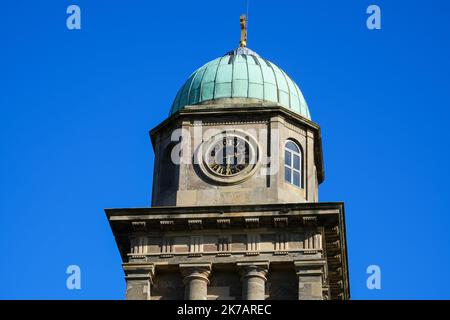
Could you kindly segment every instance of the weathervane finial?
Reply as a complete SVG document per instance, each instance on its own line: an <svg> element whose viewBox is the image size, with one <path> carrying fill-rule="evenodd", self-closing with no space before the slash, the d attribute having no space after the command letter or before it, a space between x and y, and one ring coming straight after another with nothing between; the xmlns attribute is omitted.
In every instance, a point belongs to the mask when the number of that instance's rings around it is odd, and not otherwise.
<svg viewBox="0 0 450 320"><path fill-rule="evenodd" d="M241 34L240 47L246 47L247 43L247 26L246 15L242 15L240 16Z"/></svg>

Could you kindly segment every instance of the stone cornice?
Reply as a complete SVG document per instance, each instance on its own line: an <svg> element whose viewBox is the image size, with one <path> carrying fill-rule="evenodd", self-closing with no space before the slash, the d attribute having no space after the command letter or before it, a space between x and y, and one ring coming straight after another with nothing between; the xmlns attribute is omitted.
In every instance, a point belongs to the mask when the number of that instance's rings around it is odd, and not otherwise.
<svg viewBox="0 0 450 320"><path fill-rule="evenodd" d="M344 204L340 202L331 202L329 203L303 203L281 204L249 205L215 206L181 207L162 207L119 209L105 209L106 213L123 258L127 260L128 237L139 229L142 234L144 225L147 233L156 232L176 232L181 230L193 232L201 226L202 230L223 230L224 227L230 230L236 229L249 230L245 227L272 228L277 231L284 227L293 228L323 228L324 239L323 245L327 253L326 260L329 272L329 292L331 299L350 299L350 293L348 273ZM310 252L315 254L317 250ZM169 255L174 256L173 251ZM305 248L304 252L308 253Z"/></svg>
<svg viewBox="0 0 450 320"><path fill-rule="evenodd" d="M134 219L126 219L130 220L149 217L157 215L166 216L167 219L173 219L175 214L179 217L183 217L188 215L197 215L200 217L205 214L218 214L224 218L230 213L240 212L244 215L258 212L258 216L265 213L273 214L276 213L283 213L283 215L289 215L296 212L306 215L309 213L314 215L321 214L334 214L343 208L344 202L309 202L307 203L258 204L244 205L222 205L200 206L186 206L182 207L172 206L156 207L134 208L118 208L104 209L109 220L121 220L114 217L123 217L127 216Z"/></svg>

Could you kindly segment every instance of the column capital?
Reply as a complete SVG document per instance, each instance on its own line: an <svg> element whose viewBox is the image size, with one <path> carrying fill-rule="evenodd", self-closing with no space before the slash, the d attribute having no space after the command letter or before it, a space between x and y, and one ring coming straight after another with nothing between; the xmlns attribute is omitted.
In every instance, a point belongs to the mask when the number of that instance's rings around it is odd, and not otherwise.
<svg viewBox="0 0 450 320"><path fill-rule="evenodd" d="M152 282L155 272L155 265L152 263L124 263L123 265L123 269L125 273L125 279L128 280L148 280Z"/></svg>
<svg viewBox="0 0 450 320"><path fill-rule="evenodd" d="M151 263L123 263L123 269L125 273L126 285L126 300L147 300L151 299L151 287L153 283L153 279L155 272L155 265Z"/></svg>
<svg viewBox="0 0 450 320"><path fill-rule="evenodd" d="M269 261L249 261L247 262L241 262L237 263L241 276L241 280L243 283L242 290L243 288L242 295L243 299L248 300L265 300L265 284L267 280L266 275L268 271L269 265Z"/></svg>
<svg viewBox="0 0 450 320"><path fill-rule="evenodd" d="M183 277L183 281L185 285L185 299L190 300L207 300L207 287L209 283L209 278L211 271L211 263L183 263L179 265L181 273Z"/></svg>
<svg viewBox="0 0 450 320"><path fill-rule="evenodd" d="M211 263L181 263L183 264L179 264L179 267L181 272L184 279L183 280L185 284L193 279L199 279L203 280L209 284L209 278L211 271Z"/></svg>
<svg viewBox="0 0 450 320"><path fill-rule="evenodd" d="M266 277L269 267L269 262L267 261L256 261L254 262L241 262L237 263L237 267L238 267L241 275L241 279L244 279L250 277L257 277L261 278L265 281L267 280Z"/></svg>
<svg viewBox="0 0 450 320"><path fill-rule="evenodd" d="M310 276L318 276L323 274L323 270L325 265L325 260L295 260L294 263L297 275Z"/></svg>

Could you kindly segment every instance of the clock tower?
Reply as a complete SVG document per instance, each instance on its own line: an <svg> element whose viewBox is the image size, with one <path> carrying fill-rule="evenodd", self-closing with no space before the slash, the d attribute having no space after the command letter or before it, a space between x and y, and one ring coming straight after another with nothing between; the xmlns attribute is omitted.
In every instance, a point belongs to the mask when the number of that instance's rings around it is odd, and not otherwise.
<svg viewBox="0 0 450 320"><path fill-rule="evenodd" d="M195 70L179 90L170 109L169 116L150 132L155 155L152 206L148 208L120 209L107 209L106 212L122 258L125 275L127 299L346 299L350 298L348 275L344 212L344 204L340 202L318 202L318 186L324 179L324 170L320 127L311 118L308 106L299 88L292 78L275 64L246 47L245 16L241 16L241 46Z"/></svg>

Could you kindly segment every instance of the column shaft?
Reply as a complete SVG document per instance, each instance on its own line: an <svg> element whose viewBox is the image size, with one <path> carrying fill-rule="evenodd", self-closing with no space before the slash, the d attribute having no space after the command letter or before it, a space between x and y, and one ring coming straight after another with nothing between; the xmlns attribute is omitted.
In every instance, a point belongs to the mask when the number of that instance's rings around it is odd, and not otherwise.
<svg viewBox="0 0 450 320"><path fill-rule="evenodd" d="M324 261L320 260L315 260L311 261L294 261L298 277L298 296L299 300L322 300L323 298L322 286L323 280L323 275Z"/></svg>
<svg viewBox="0 0 450 320"><path fill-rule="evenodd" d="M187 280L185 291L185 299L188 300L206 300L207 298L207 289L208 281L204 279L197 278L193 278L188 281Z"/></svg>

